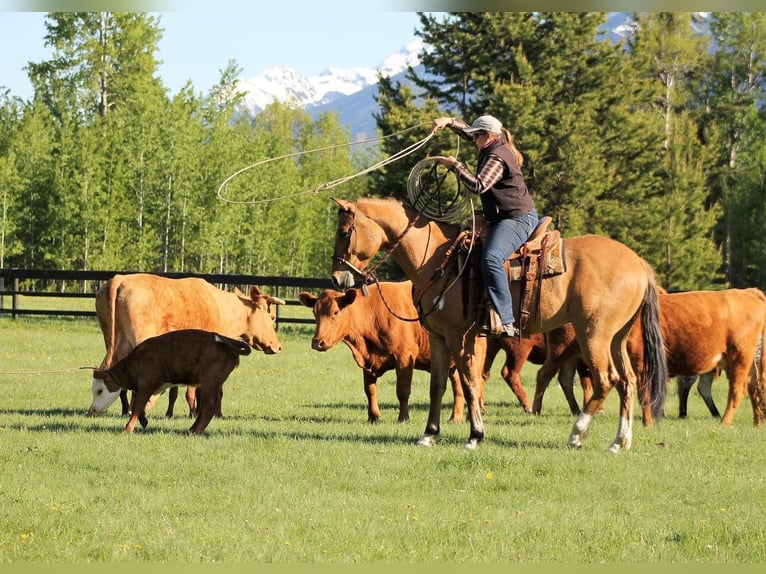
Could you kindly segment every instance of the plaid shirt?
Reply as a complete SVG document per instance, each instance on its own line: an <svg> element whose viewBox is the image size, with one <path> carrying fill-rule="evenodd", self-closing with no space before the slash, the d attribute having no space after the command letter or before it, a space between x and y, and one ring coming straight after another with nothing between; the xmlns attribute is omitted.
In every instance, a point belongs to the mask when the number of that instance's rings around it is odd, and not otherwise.
<svg viewBox="0 0 766 574"><path fill-rule="evenodd" d="M487 191L500 181L504 172L504 165L501 159L494 155L490 155L478 173L475 176L464 163L457 162L453 168L460 182L470 191L474 193L481 194ZM452 123L449 128L464 139L472 142L471 137L463 130L470 126L458 118L453 118Z"/></svg>

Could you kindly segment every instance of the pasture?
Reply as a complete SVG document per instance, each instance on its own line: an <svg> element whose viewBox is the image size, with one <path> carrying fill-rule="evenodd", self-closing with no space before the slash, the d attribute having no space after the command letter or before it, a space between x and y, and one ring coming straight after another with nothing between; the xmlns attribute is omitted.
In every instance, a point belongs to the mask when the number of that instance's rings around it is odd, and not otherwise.
<svg viewBox="0 0 766 574"><path fill-rule="evenodd" d="M76 367L99 364L104 346L95 320L0 319L0 563L192 563L233 562L290 563L763 563L766 559L766 429L754 429L749 399L744 401L731 428L720 428L694 391L687 420L678 420L675 390L670 389L665 418L656 429L646 430L636 418L632 450L615 455L606 451L616 432L618 401L614 391L605 402L606 414L597 416L581 451L565 448L573 420L559 387L550 385L541 416L524 414L500 376L498 359L487 387L486 438L475 452L463 449L468 424L446 424L452 400L447 389L440 442L431 448L416 447L428 415L428 374L415 371L409 423L398 424L393 371L379 380L382 421L374 426L367 423L361 373L344 345L323 354L311 350L309 330L281 330L282 354L271 356L255 353L243 358L224 386L223 419L213 419L203 437L185 435L192 421L180 399L175 420L164 420L165 396L149 414L149 428L125 436L117 403L102 417L84 416L90 401L90 374ZM537 366L527 364L521 380L532 396ZM717 405L725 404L726 384L719 378L712 387Z"/></svg>

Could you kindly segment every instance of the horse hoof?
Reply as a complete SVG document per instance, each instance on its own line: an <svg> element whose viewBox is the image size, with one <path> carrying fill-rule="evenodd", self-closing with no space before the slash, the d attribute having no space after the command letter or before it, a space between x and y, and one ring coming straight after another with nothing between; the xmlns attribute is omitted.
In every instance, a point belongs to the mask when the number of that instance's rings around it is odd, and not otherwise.
<svg viewBox="0 0 766 574"><path fill-rule="evenodd" d="M476 450L478 446L479 442L478 439L473 438L468 440L468 442L463 447L467 450Z"/></svg>
<svg viewBox="0 0 766 574"><path fill-rule="evenodd" d="M437 438L433 435L424 435L416 442L417 446L428 447L433 446L436 442Z"/></svg>
<svg viewBox="0 0 766 574"><path fill-rule="evenodd" d="M617 454L621 451L621 447L620 445L615 443L615 444L610 445L608 451L613 454Z"/></svg>

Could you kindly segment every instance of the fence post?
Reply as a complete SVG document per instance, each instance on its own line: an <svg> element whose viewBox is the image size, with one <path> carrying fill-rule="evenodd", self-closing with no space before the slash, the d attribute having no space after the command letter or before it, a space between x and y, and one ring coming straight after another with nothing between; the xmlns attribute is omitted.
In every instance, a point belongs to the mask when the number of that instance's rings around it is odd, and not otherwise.
<svg viewBox="0 0 766 574"><path fill-rule="evenodd" d="M15 320L17 319L18 300L19 282L18 277L14 277L13 281L12 304L12 319Z"/></svg>

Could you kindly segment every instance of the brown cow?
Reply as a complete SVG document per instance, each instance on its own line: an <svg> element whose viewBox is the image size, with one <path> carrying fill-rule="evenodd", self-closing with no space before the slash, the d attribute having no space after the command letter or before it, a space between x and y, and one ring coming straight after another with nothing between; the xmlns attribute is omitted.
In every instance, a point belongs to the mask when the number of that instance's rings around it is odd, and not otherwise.
<svg viewBox="0 0 766 574"><path fill-rule="evenodd" d="M484 365L483 380L485 384L490 375L491 366L500 350L505 350L506 358L502 368L501 375L517 398L519 403L526 412L539 414L540 404L537 404L537 411L534 410L522 385L520 374L526 361L539 365L544 364L547 354L547 347L551 345L555 347L553 354L560 357L561 351L557 350L559 345L563 343L565 347L569 344L566 334L570 331L574 334L571 323L547 333L536 333L524 338L510 337L495 338L491 337L487 339L487 352ZM583 390L583 403L588 400L592 392L591 376L589 370L582 360L578 360L570 366L575 367L579 376ZM580 408L572 393L562 387L569 404L572 414L580 414ZM573 377L573 374L564 381L571 381ZM484 405L484 398L482 393L482 408Z"/></svg>
<svg viewBox="0 0 766 574"><path fill-rule="evenodd" d="M766 418L766 374L766 357L762 351L766 327L766 296L757 288L716 291L697 291L678 293L659 293L661 326L670 376L708 375L721 368L726 371L729 384L727 407L721 420L722 426L730 425L738 407L747 392L751 399L755 426L761 426ZM634 325L628 340L629 355L639 378L639 396L643 411L642 419L646 426L654 425L643 376L643 355L640 326ZM555 373L562 359L549 353L544 366L548 374ZM536 395L541 397L550 378L538 377ZM568 357L579 354L579 348L573 336L567 351Z"/></svg>
<svg viewBox="0 0 766 574"><path fill-rule="evenodd" d="M133 391L130 419L124 429L126 433L132 433L138 420L146 428L145 408L151 397L161 394L169 385L183 385L198 388L199 404L197 418L189 430L193 434L202 434L212 418L221 409L222 386L229 375L239 364L239 355L248 355L252 351L244 340L231 338L212 332L195 329L181 329L146 339L135 347L124 357L107 369L94 370L94 379L102 381L110 392L118 392L121 388Z"/></svg>
<svg viewBox="0 0 766 574"><path fill-rule="evenodd" d="M243 339L254 348L268 354L280 353L281 349L274 327L273 304L284 304L283 300L263 294L253 285L247 298L238 290L231 292L224 291L199 278L170 279L150 274L137 273L128 275L115 275L99 289L96 299L96 310L107 353L100 366L104 371L128 354L137 344L150 337L181 329L201 329ZM128 406L125 392L110 393L102 381L94 377L92 385L93 402L88 411L92 413L101 413L120 395L123 401L123 415L127 414ZM186 393L192 416L196 401L193 388ZM168 416L172 415L172 400L168 409ZM171 399L178 392L172 388Z"/></svg>
<svg viewBox="0 0 766 574"><path fill-rule="evenodd" d="M299 299L305 306L312 308L316 321L315 333L311 344L313 349L324 352L343 341L351 351L357 365L363 370L364 390L368 404L368 423L378 422L381 416L377 398L377 379L393 368L396 372L396 392L399 403L399 422L409 421L409 410L408 406L414 369L429 371L431 366L429 335L419 322L402 320L417 318L417 311L412 301L412 285L410 281L399 282L385 282L369 286L369 296L363 296L358 289L350 289L343 293L327 289L318 296L305 292L299 293ZM451 421L462 421L465 400L457 374L452 370L451 375L454 400Z"/></svg>

